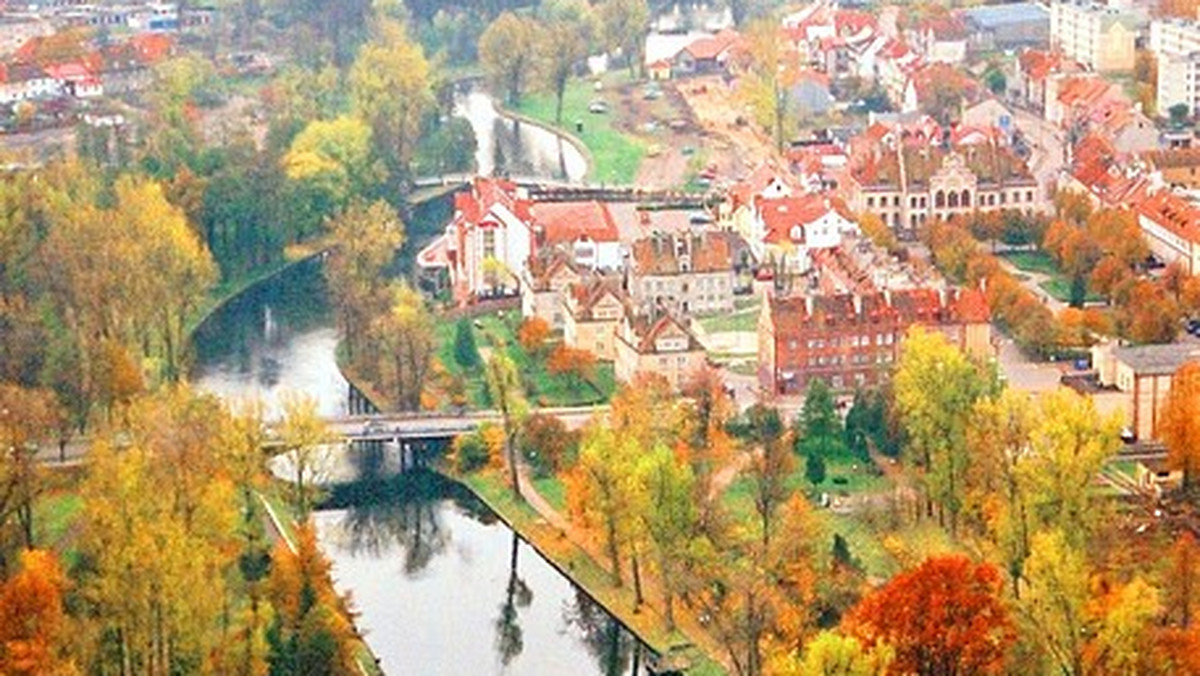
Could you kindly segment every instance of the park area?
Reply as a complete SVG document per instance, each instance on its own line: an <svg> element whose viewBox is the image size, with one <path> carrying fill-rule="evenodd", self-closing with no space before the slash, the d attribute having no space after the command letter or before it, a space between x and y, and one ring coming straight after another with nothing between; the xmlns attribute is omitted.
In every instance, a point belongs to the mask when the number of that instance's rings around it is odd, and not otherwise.
<svg viewBox="0 0 1200 676"><path fill-rule="evenodd" d="M593 405L608 402L616 386L612 363L599 363L575 350L566 349L547 334L534 341L526 340L524 346L518 336L522 319L517 312L500 312L472 318L441 322L436 328L437 360L445 372L451 405L468 408L488 408L490 404L485 368L488 360L495 351L502 350L509 356L521 377L527 399L533 406L542 407Z"/></svg>
<svg viewBox="0 0 1200 676"><path fill-rule="evenodd" d="M1037 286L1059 302L1070 303L1072 281L1060 268L1054 258L1044 251L1035 250L1005 252L1002 256L1023 273L1034 278ZM1085 296L1085 303L1103 302L1103 297L1089 290Z"/></svg>

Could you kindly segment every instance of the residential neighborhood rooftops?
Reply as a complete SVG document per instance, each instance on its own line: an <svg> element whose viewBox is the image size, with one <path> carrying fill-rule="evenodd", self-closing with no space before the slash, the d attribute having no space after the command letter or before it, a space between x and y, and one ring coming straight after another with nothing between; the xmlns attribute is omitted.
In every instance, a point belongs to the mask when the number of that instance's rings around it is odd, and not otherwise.
<svg viewBox="0 0 1200 676"><path fill-rule="evenodd" d="M632 252L635 268L640 275L671 275L683 273L702 273L728 271L732 265L732 253L728 240L721 233L707 232L702 234L656 235L633 242Z"/></svg>

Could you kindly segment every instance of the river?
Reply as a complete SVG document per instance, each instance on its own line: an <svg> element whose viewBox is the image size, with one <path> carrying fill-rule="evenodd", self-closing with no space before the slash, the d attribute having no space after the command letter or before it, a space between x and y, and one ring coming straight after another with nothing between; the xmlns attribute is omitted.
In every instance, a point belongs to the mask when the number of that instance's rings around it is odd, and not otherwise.
<svg viewBox="0 0 1200 676"><path fill-rule="evenodd" d="M456 95L455 114L468 120L475 131L477 143L476 164L480 175L491 175L497 172L518 177L540 177L577 182L582 181L587 170L587 161L579 149L559 136L537 125L519 122L499 115L491 96L466 83Z"/></svg>
<svg viewBox="0 0 1200 676"><path fill-rule="evenodd" d="M366 640L388 674L642 674L640 644L618 622L516 536L498 517L465 489L432 473L362 482L333 489L329 502L314 514L322 549L331 560L336 588L352 594ZM196 362L191 377L197 386L230 402L254 397L264 401L270 414L278 414L280 398L290 391L313 397L324 415L345 414L348 386L335 365L336 334L318 259L294 267L221 307L195 334ZM414 222L407 250L419 248L436 227Z"/></svg>

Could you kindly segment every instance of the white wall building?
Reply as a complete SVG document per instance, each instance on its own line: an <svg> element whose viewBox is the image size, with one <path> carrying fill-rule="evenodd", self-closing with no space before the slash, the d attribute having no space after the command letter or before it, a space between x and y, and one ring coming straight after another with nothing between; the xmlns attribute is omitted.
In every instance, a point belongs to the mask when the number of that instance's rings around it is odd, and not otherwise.
<svg viewBox="0 0 1200 676"><path fill-rule="evenodd" d="M1134 47L1138 31L1139 17L1131 12L1104 5L1069 0L1050 2L1050 39L1052 47L1060 48L1066 56L1082 63L1099 72L1127 72L1133 69L1135 57Z"/></svg>
<svg viewBox="0 0 1200 676"><path fill-rule="evenodd" d="M1196 110L1198 103L1196 78L1200 73L1200 22L1174 19L1153 21L1150 27L1150 49L1157 59L1157 110L1164 116L1170 108L1179 104L1187 105L1189 114Z"/></svg>

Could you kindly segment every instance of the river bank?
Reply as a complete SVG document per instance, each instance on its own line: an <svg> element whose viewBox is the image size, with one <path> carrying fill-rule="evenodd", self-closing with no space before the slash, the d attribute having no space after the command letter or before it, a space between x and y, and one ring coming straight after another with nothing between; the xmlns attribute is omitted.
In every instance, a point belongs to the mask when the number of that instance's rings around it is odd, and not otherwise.
<svg viewBox="0 0 1200 676"><path fill-rule="evenodd" d="M548 509L546 501L538 496L531 482L523 481L522 492L528 499L519 500L513 495L502 471L489 470L462 476L443 467L439 470L467 487L548 562L624 625L667 663L676 664L687 673L696 676L712 676L728 673L725 668L690 636L679 629L668 630L666 620L653 604L654 599L648 598L638 607L632 587L614 584L611 574L584 547L569 536L564 523L552 523L562 518L537 510L532 503L542 504L544 510Z"/></svg>

